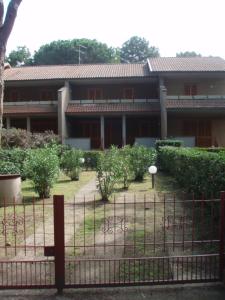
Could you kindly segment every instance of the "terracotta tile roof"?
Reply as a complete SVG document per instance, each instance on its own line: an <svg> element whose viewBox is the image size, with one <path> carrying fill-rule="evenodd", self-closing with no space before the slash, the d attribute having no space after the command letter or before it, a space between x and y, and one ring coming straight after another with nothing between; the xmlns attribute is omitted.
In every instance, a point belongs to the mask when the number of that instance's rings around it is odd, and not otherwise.
<svg viewBox="0 0 225 300"><path fill-rule="evenodd" d="M145 77L149 77L149 73L148 64L138 63L136 64L103 64L69 65L39 66L21 67L13 68L5 70L4 76L6 81L12 81L35 80L60 79L71 79L106 78Z"/></svg>
<svg viewBox="0 0 225 300"><path fill-rule="evenodd" d="M151 72L191 72L220 71L225 71L225 60L219 57L189 57L185 58L173 57L161 57L157 58L152 58L148 59L148 61L149 67Z"/></svg>
<svg viewBox="0 0 225 300"><path fill-rule="evenodd" d="M159 103L155 103L129 104L124 104L118 103L120 104L85 104L87 105L81 104L69 104L66 111L67 114L76 114L85 113L89 114L94 113L115 113L120 112L118 113L127 112L133 113L140 112L144 113L151 112L159 112L160 108Z"/></svg>
<svg viewBox="0 0 225 300"><path fill-rule="evenodd" d="M57 112L57 106L49 105L8 105L4 105L4 115L12 115L16 114L17 115L24 114L28 115L41 114L56 114Z"/></svg>
<svg viewBox="0 0 225 300"><path fill-rule="evenodd" d="M198 109L206 108L204 109L215 108L224 108L225 110L225 100L219 99L211 100L195 100L197 99L189 100L171 100L167 99L166 104L166 106L168 110L173 109L191 109L193 108Z"/></svg>

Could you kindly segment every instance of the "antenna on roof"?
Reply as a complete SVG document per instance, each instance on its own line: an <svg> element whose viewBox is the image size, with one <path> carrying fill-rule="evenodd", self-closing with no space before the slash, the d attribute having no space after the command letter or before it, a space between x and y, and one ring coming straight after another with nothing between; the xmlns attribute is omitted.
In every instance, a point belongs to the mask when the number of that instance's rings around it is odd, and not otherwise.
<svg viewBox="0 0 225 300"><path fill-rule="evenodd" d="M78 59L78 61L79 65L81 62L81 54L84 54L84 52L80 50L82 49L80 48L87 49L87 47L82 45L78 45L77 48L78 46L78 50L76 50L78 53L79 54Z"/></svg>

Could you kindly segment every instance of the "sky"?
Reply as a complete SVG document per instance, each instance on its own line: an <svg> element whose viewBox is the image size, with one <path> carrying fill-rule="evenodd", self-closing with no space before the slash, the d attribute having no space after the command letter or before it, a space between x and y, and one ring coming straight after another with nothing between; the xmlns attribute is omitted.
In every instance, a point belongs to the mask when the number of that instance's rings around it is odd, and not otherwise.
<svg viewBox="0 0 225 300"><path fill-rule="evenodd" d="M119 47L132 36L138 36L143 37L149 41L150 46L156 46L159 50L161 56L176 56L177 52L192 51L200 53L204 56L219 56L225 58L225 0L23 0L20 6L14 28L8 42L7 49L8 53L13 50L18 46L27 46L32 53L42 45L50 42L54 40L60 40L79 38L95 39L108 45L114 47ZM4 0L5 6L10 0Z"/></svg>

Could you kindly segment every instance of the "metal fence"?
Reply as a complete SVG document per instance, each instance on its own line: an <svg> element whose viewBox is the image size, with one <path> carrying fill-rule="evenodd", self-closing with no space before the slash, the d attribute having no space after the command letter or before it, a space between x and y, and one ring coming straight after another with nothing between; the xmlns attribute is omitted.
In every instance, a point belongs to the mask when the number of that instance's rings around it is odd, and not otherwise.
<svg viewBox="0 0 225 300"><path fill-rule="evenodd" d="M0 281L0 288L38 288L55 287L59 290L68 287L118 286L151 284L218 281L223 279L224 261L225 208L224 203L224 192L219 199L212 198L208 199L166 194L131 195L115 198L108 202L103 202L93 197L76 198L72 201L64 201L63 196L54 196L54 200L35 200L29 203L16 204L9 206L3 205L0 209Z"/></svg>

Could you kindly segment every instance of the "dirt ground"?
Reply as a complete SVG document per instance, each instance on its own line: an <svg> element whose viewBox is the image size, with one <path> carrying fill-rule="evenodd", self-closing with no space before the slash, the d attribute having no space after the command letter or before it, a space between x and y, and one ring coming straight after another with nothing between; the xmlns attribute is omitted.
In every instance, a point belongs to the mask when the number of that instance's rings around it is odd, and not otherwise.
<svg viewBox="0 0 225 300"><path fill-rule="evenodd" d="M72 289L64 291L63 295L57 295L55 290L24 290L20 291L16 290L10 291L0 291L0 299L3 300L51 300L55 299L62 300L70 299L83 300L151 300L221 300L225 300L225 286L220 284L193 284L191 285L178 285L174 286L170 285L166 286L134 287L94 289L78 289L76 290Z"/></svg>

